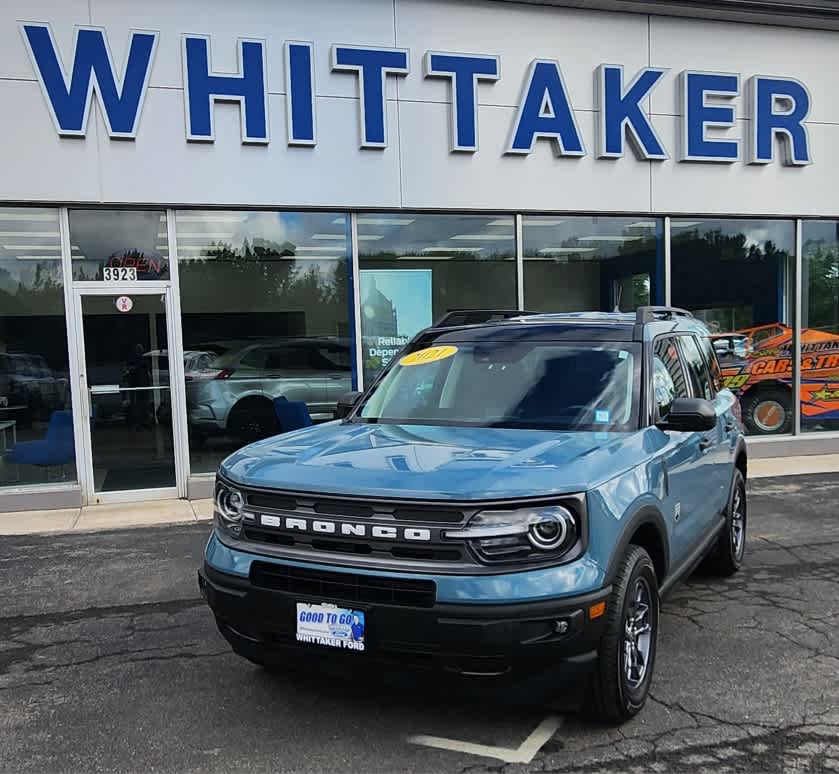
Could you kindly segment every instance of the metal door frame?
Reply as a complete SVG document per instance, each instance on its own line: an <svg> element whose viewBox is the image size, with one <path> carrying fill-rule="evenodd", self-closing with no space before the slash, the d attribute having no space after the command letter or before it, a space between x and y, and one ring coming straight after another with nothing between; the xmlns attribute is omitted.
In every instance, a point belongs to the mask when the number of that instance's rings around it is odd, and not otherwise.
<svg viewBox="0 0 839 774"><path fill-rule="evenodd" d="M74 427L78 478L81 488L83 505L169 499L186 497L186 484L188 473L186 462L188 451L185 421L185 391L177 387L183 384L183 359L172 355L176 352L175 342L180 342L180 327L172 283L168 281L137 281L139 282L107 283L76 282L72 289L71 318L75 343L75 358L71 358L71 375L78 389L72 390ZM94 484L91 429L89 421L91 406L86 375L86 364L82 301L84 296L112 296L116 295L145 296L163 296L166 322L169 369L169 389L172 413L173 448L176 484L172 487L105 492L96 492Z"/></svg>

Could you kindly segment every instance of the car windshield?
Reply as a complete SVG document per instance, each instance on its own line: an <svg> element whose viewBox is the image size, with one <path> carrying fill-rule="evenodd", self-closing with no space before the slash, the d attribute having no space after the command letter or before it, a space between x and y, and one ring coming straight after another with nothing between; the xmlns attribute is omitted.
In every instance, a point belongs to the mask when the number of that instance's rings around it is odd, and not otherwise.
<svg viewBox="0 0 839 774"><path fill-rule="evenodd" d="M385 375L356 414L355 421L419 424L445 424L561 430L632 430L638 427L638 389L640 366L640 350L638 344L602 342L590 343L538 341L482 341L478 342L455 342L423 347L401 357Z"/></svg>

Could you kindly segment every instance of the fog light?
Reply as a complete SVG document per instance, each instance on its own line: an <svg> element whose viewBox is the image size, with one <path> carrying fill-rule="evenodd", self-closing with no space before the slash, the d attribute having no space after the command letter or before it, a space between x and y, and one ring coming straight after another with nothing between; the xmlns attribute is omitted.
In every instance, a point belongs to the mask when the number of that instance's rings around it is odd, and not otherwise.
<svg viewBox="0 0 839 774"><path fill-rule="evenodd" d="M569 628L569 622L565 619L560 619L555 622L554 626L554 630L556 634L564 635L568 632Z"/></svg>

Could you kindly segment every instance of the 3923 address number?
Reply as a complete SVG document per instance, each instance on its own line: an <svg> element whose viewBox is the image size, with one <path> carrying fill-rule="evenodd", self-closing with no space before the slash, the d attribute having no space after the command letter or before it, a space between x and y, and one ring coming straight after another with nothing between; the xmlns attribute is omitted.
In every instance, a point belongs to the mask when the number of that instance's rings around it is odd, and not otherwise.
<svg viewBox="0 0 839 774"><path fill-rule="evenodd" d="M137 271L136 267L103 267L103 281L137 281Z"/></svg>

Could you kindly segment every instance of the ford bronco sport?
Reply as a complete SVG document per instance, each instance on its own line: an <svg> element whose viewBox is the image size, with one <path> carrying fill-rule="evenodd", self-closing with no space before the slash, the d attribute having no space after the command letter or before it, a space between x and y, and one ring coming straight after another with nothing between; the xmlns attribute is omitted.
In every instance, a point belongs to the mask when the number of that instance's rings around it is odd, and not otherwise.
<svg viewBox="0 0 839 774"><path fill-rule="evenodd" d="M280 665L292 651L366 661L386 659L435 665L468 675L538 674L566 696L571 692L591 715L607 722L623 722L641 709L649 691L656 656L660 597L702 561L720 575L734 574L743 560L746 524L746 453L736 398L724 387L708 330L687 312L667 307L641 307L636 314L501 314L504 319L479 322L455 313L415 337L363 395L348 396L338 420L257 442L233 454L220 466L215 489L215 523L198 580L220 630L238 654L267 667Z"/></svg>

